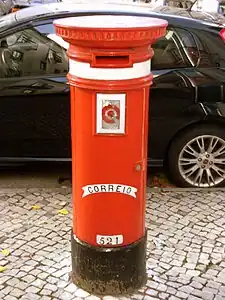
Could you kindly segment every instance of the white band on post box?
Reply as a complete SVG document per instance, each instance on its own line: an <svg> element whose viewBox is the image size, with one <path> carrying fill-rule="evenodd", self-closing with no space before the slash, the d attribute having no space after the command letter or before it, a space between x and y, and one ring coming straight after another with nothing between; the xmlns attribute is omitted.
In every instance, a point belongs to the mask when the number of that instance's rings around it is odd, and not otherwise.
<svg viewBox="0 0 225 300"><path fill-rule="evenodd" d="M147 76L150 74L151 70L151 61L150 59L143 62L135 63L134 62L133 67L125 68L92 68L89 63L74 61L76 60L69 59L69 72L71 75L86 79L103 80L126 80L138 78L142 77Z"/></svg>

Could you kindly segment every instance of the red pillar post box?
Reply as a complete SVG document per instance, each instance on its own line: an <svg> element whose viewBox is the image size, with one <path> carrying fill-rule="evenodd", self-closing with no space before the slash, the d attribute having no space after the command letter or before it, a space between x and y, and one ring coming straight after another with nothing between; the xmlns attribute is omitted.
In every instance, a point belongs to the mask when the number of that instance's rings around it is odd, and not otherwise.
<svg viewBox="0 0 225 300"><path fill-rule="evenodd" d="M130 293L139 288L145 283L146 277L145 263L146 241L145 218L146 178L149 88L152 80L151 70L151 59L153 55L151 44L166 33L167 21L145 17L100 15L62 19L54 22L56 33L69 43L68 55L69 59L69 72L68 77L71 88L72 165L73 222L72 241L72 276L74 283L84 289L97 294L115 294Z"/></svg>

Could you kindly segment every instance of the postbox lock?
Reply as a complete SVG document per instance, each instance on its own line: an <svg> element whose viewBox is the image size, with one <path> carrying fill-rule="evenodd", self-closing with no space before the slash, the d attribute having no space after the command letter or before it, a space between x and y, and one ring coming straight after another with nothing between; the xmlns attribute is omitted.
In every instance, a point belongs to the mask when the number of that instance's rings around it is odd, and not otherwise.
<svg viewBox="0 0 225 300"><path fill-rule="evenodd" d="M137 172L141 171L141 164L136 164L136 167L135 168Z"/></svg>
<svg viewBox="0 0 225 300"><path fill-rule="evenodd" d="M96 102L96 112L97 110L96 119L96 131L97 133L114 134L124 134L125 132L125 107L126 95L124 94L97 94Z"/></svg>

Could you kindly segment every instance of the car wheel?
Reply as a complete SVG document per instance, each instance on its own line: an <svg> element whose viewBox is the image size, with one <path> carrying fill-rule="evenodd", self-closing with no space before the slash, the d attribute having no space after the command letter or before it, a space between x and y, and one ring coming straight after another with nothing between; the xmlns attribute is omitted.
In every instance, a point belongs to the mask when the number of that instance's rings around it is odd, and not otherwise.
<svg viewBox="0 0 225 300"><path fill-rule="evenodd" d="M224 186L225 182L225 128L208 125L200 125L181 133L171 144L168 154L168 164L169 172L174 183L182 187L201 187L203 188Z"/></svg>

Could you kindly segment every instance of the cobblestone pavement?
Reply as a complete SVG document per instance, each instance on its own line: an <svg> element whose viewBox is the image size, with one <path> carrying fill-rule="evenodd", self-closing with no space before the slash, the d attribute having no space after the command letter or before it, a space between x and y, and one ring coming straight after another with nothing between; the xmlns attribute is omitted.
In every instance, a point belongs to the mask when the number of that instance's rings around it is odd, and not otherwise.
<svg viewBox="0 0 225 300"><path fill-rule="evenodd" d="M225 199L223 191L200 192L196 191L173 191L155 192L147 194L146 225L148 229L148 241L147 264L148 281L146 285L134 295L119 298L122 299L139 299L150 300L157 299L220 300L225 299L225 256L224 252L225 242ZM93 300L101 299L78 288L70 282L69 274L71 270L70 247L70 238L71 222L70 213L66 214L67 210L71 212L71 192L69 188L51 190L43 189L36 189L0 190L0 300L7 300L54 300L86 299ZM104 300L119 299L105 295Z"/></svg>

